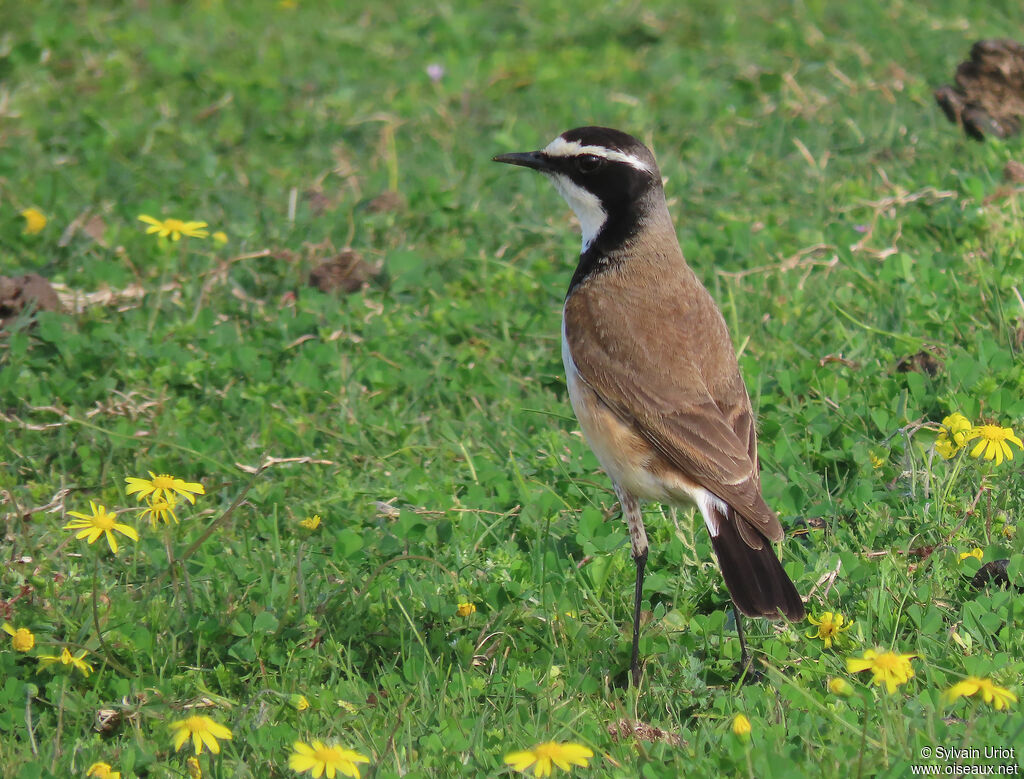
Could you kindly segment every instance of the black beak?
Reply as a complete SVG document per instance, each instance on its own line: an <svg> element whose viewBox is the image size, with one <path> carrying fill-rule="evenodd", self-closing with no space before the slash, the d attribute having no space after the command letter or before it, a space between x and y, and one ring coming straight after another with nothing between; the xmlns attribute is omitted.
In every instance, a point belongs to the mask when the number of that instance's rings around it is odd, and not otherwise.
<svg viewBox="0 0 1024 779"><path fill-rule="evenodd" d="M521 166L537 170L544 171L550 169L550 164L547 158L539 151L516 153L509 153L498 155L492 158L493 161Z"/></svg>

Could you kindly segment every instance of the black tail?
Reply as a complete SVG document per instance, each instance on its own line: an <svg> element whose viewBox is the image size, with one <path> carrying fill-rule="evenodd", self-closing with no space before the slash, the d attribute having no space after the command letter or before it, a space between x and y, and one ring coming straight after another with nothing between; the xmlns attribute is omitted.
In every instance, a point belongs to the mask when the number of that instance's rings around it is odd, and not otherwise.
<svg viewBox="0 0 1024 779"><path fill-rule="evenodd" d="M719 534L712 536L712 542L726 585L737 608L745 615L754 617L777 618L783 616L792 621L799 621L805 618L805 608L797 591L775 554L770 542L761 536L761 549L754 549L742 539L736 523L745 521L729 506L727 514L722 514L715 505L712 509Z"/></svg>

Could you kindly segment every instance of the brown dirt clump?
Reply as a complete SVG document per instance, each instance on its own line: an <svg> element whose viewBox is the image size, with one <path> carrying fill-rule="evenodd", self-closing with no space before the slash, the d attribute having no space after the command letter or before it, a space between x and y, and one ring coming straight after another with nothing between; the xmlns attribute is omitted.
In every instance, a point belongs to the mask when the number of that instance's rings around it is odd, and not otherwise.
<svg viewBox="0 0 1024 779"><path fill-rule="evenodd" d="M977 41L972 47L969 60L960 63L955 74L955 86L943 86L936 89L933 94L949 121L960 125L968 136L976 140L983 140L986 134L1005 139L1019 132L1024 111L1024 44L1008 39L989 39Z"/></svg>
<svg viewBox="0 0 1024 779"><path fill-rule="evenodd" d="M36 310L57 311L61 309L59 298L50 283L40 275L32 273L17 277L0 276L0 328L5 328L15 320L26 308L31 306Z"/></svg>
<svg viewBox="0 0 1024 779"><path fill-rule="evenodd" d="M351 293L359 290L379 273L379 269L366 262L360 253L352 249L343 249L332 258L323 262L311 271L308 284L326 293L339 290L345 293Z"/></svg>

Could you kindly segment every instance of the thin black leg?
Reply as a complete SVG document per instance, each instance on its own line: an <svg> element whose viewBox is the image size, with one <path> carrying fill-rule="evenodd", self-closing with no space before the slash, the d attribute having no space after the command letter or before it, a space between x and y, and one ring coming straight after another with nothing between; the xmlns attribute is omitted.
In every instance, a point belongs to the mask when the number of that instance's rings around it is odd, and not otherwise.
<svg viewBox="0 0 1024 779"><path fill-rule="evenodd" d="M740 613L734 606L734 614L736 622L738 635L741 647L741 668L735 680L741 684L747 684L758 683L764 679L762 672L752 667L752 658L747 647L744 630L742 624L742 618Z"/></svg>
<svg viewBox="0 0 1024 779"><path fill-rule="evenodd" d="M732 614L736 619L736 632L739 636L739 663L745 671L751 663L751 653L746 650L746 638L743 634L743 619L739 614L739 610L734 605L732 609Z"/></svg>
<svg viewBox="0 0 1024 779"><path fill-rule="evenodd" d="M631 671L633 685L638 688L640 684L641 672L639 658L639 644L642 592L644 574L648 553L646 549L634 559L636 566L636 578L634 602Z"/></svg>

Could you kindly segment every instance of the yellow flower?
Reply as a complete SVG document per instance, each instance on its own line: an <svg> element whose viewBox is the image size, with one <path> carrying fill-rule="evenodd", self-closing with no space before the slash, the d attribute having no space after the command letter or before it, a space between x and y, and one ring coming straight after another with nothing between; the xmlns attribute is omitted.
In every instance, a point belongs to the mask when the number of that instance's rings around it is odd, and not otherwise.
<svg viewBox="0 0 1024 779"><path fill-rule="evenodd" d="M467 617L476 612L477 610L475 604L468 602L458 603L457 612L458 617Z"/></svg>
<svg viewBox="0 0 1024 779"><path fill-rule="evenodd" d="M853 623L852 619L844 625L845 619L843 615L837 612L824 612L819 620L808 614L808 621L813 625L817 626L816 630L805 634L810 638L819 638L823 640L825 648L831 648L833 641L839 638L839 634L849 629Z"/></svg>
<svg viewBox="0 0 1024 779"><path fill-rule="evenodd" d="M965 416L959 413L953 413L943 419L942 426L935 444L936 451L946 459L951 459L969 440L973 425Z"/></svg>
<svg viewBox="0 0 1024 779"><path fill-rule="evenodd" d="M864 652L863 658L847 658L847 668L850 673L857 673L867 670L871 670L873 674L872 682L877 685L885 684L889 694L894 693L897 687L909 681L915 675L910 662L917 654L899 654L888 651L879 651L871 649Z"/></svg>
<svg viewBox="0 0 1024 779"><path fill-rule="evenodd" d="M121 779L121 773L113 770L109 764L102 762L96 762L90 766L86 773L86 777L95 777L98 779Z"/></svg>
<svg viewBox="0 0 1024 779"><path fill-rule="evenodd" d="M303 694L296 694L291 696L290 703L297 711L301 712L311 708L308 700Z"/></svg>
<svg viewBox="0 0 1024 779"><path fill-rule="evenodd" d="M34 235L40 233L45 227L47 223L47 217L39 210L33 207L23 210L20 214L24 219L26 224L22 234L26 235Z"/></svg>
<svg viewBox="0 0 1024 779"><path fill-rule="evenodd" d="M742 713L735 714L732 724L732 730L735 735L741 739L745 739L749 737L752 731L752 725L748 718Z"/></svg>
<svg viewBox="0 0 1024 779"><path fill-rule="evenodd" d="M173 218L168 218L164 220L159 220L147 215L138 215L139 220L150 225L146 230L147 234L156 234L163 239L168 237L173 241L178 241L183 235L189 237L204 238L208 236L208 232L202 228L208 227L207 222L195 221L184 221Z"/></svg>
<svg viewBox="0 0 1024 779"><path fill-rule="evenodd" d="M963 552L958 555L958 561L962 561L969 557L973 557L980 561L983 559L983 549L976 547L968 552Z"/></svg>
<svg viewBox="0 0 1024 779"><path fill-rule="evenodd" d="M147 507L141 511L141 516L144 520L148 514L150 522L152 528L156 528L158 521L162 521L166 524L170 524L172 518L175 524L179 522L174 511L177 500L173 493L167 493L158 498L149 498L145 500Z"/></svg>
<svg viewBox="0 0 1024 779"><path fill-rule="evenodd" d="M191 503L195 504L195 495L206 494L203 485L199 483L189 483L167 474L156 475L150 470L150 480L138 477L126 477L126 494L138 493L137 498L142 501L149 497L154 501L177 493L183 496Z"/></svg>
<svg viewBox="0 0 1024 779"><path fill-rule="evenodd" d="M299 524L306 529L313 530L317 529L321 523L321 518L317 513L311 516L299 521Z"/></svg>
<svg viewBox="0 0 1024 779"><path fill-rule="evenodd" d="M331 779L338 773L346 777L357 779L360 775L357 763L370 763L369 758L355 751L336 744L328 745L314 739L311 746L299 741L293 743L293 752L289 758L289 768L298 773L309 771L315 779L325 775Z"/></svg>
<svg viewBox="0 0 1024 779"><path fill-rule="evenodd" d="M59 656L40 655L37 659L40 661L40 666L44 668L54 663L59 662L64 665L70 665L78 669L83 675L88 676L93 670L93 666L84 660L87 653L84 649L78 656L73 656L65 646Z"/></svg>
<svg viewBox="0 0 1024 779"><path fill-rule="evenodd" d="M886 463L886 458L873 452L869 453L869 457L871 464L874 469L879 469L883 467Z"/></svg>
<svg viewBox="0 0 1024 779"><path fill-rule="evenodd" d="M35 638L31 631L26 628L15 628L8 623L3 623L2 630L11 636L12 650L19 652L27 652L31 650L35 643Z"/></svg>
<svg viewBox="0 0 1024 779"><path fill-rule="evenodd" d="M105 535L112 553L117 553L118 547L114 531L119 532L137 542L139 538L137 531L130 526L116 521L116 516L106 510L105 506L90 501L91 515L70 511L69 515L77 518L67 523L62 529L79 530L75 537L79 539L85 538L90 545L102 535Z"/></svg>
<svg viewBox="0 0 1024 779"><path fill-rule="evenodd" d="M947 434L951 439L953 443L959 447L965 445L969 439L973 426L969 419L958 412L956 412L943 419L942 424Z"/></svg>
<svg viewBox="0 0 1024 779"><path fill-rule="evenodd" d="M551 775L553 766L569 771L572 765L588 767L588 760L594 755L592 750L580 744L571 743L545 742L536 745L532 749L507 754L503 761L517 771L526 773L532 765L534 777L546 777Z"/></svg>
<svg viewBox="0 0 1024 779"><path fill-rule="evenodd" d="M174 731L173 738L173 744L176 751L180 750L186 741L191 737L196 755L201 754L204 743L214 755L220 752L219 739L232 740L232 733L228 728L216 722L211 717L200 715L194 715L187 718L170 723L168 727Z"/></svg>
<svg viewBox="0 0 1024 779"><path fill-rule="evenodd" d="M968 440L978 439L978 443L970 451L971 456L977 458L983 457L987 460L994 460L997 466L1002 463L1003 459L1012 460L1014 455L1008 443L1012 443L1024 450L1024 444L1014 433L1012 428L995 425L983 425L973 428Z"/></svg>
<svg viewBox="0 0 1024 779"><path fill-rule="evenodd" d="M217 231L212 234L211 239L212 237L213 241L221 245L225 245L228 241L228 237L226 233L222 231Z"/></svg>
<svg viewBox="0 0 1024 779"><path fill-rule="evenodd" d="M843 697L847 697L853 694L853 689L847 681L839 677L834 677L829 680L827 685L829 692L835 695Z"/></svg>
<svg viewBox="0 0 1024 779"><path fill-rule="evenodd" d="M190 756L186 761L186 765L190 779L202 779L202 772L200 764L196 756Z"/></svg>
<svg viewBox="0 0 1024 779"><path fill-rule="evenodd" d="M961 697L969 697L981 692L984 701L991 704L997 710L1007 709L1011 703L1015 703L1017 699L1016 695L1007 689L994 685L990 679L970 676L954 685L944 693L944 697L950 704Z"/></svg>

